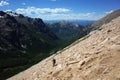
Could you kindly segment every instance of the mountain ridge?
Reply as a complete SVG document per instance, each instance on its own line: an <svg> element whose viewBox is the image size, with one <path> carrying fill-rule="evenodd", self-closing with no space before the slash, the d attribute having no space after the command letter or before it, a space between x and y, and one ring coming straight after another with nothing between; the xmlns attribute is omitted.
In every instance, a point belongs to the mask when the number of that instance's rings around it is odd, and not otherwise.
<svg viewBox="0 0 120 80"><path fill-rule="evenodd" d="M21 70L23 68L22 66L30 65L37 62L38 60L33 61L32 59L37 56L41 56L41 58L39 60L43 59L45 56L49 56L48 52L53 49L58 45L56 41L59 40L57 36L48 28L42 20L43 19L37 18L32 18L26 17L21 14L19 14L11 12L6 12L0 11L0 78L2 80L1 78L8 77L14 74L20 71L18 70L17 69L17 68Z"/></svg>

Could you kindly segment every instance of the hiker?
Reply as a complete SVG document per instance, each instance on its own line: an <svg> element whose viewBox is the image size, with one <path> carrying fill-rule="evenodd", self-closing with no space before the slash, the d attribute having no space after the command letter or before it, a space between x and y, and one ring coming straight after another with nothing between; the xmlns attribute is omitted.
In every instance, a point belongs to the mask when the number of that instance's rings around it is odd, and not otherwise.
<svg viewBox="0 0 120 80"><path fill-rule="evenodd" d="M56 66L56 61L53 57L52 63L53 61L53 67Z"/></svg>

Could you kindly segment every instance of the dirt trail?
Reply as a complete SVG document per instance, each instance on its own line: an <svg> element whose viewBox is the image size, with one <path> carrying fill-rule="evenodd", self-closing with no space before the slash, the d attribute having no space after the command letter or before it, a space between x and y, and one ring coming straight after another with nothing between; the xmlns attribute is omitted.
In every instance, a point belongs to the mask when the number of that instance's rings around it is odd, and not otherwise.
<svg viewBox="0 0 120 80"><path fill-rule="evenodd" d="M103 25L102 27L95 31L91 32L89 37L82 41L63 51L59 52L59 54L55 55L52 55L52 56L33 66L25 71L22 72L8 79L9 80L120 80L120 17L118 17L110 22L110 23ZM56 60L57 65L54 68L52 62L53 56Z"/></svg>

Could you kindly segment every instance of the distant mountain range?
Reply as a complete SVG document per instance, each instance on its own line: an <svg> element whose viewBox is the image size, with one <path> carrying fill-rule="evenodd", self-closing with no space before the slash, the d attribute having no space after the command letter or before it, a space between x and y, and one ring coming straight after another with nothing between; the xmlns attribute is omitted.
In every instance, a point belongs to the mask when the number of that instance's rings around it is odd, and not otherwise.
<svg viewBox="0 0 120 80"><path fill-rule="evenodd" d="M84 27L86 27L86 26L91 24L97 21L93 20L44 20L44 22L49 23L55 23L62 22L75 23L80 25Z"/></svg>
<svg viewBox="0 0 120 80"><path fill-rule="evenodd" d="M53 32L62 40L63 44L68 44L69 42L69 44L74 41L80 38L79 34L80 35L82 36L84 33L82 35L83 29L84 27L76 23L69 22L65 21L60 21L62 22L47 23L46 22L47 25L51 30Z"/></svg>
<svg viewBox="0 0 120 80"><path fill-rule="evenodd" d="M45 21L46 25L50 28L52 32L55 32L53 33L57 35L56 36L62 41L62 44L65 44L61 46L63 46L71 44L71 43L87 34L85 30L85 26L86 27L95 22L96 21L90 20L92 21L88 20L47 20L49 21ZM58 43L60 43L61 44L60 40Z"/></svg>

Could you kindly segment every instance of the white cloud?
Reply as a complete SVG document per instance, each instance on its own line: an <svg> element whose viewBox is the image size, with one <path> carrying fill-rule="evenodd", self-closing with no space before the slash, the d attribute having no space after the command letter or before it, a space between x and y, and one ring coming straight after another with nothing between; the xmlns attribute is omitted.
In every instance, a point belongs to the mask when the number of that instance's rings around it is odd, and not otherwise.
<svg viewBox="0 0 120 80"><path fill-rule="evenodd" d="M27 4L23 2L22 5L26 5Z"/></svg>
<svg viewBox="0 0 120 80"><path fill-rule="evenodd" d="M90 13L69 13L55 14L51 14L41 15L41 14L37 16L43 19L47 19L60 20L58 19L67 20L98 20L96 19L101 18L99 17L101 16L97 17L93 14L96 14L94 12Z"/></svg>
<svg viewBox="0 0 120 80"><path fill-rule="evenodd" d="M55 9L49 8L39 8L33 7L29 7L25 9L23 8L19 8L15 11L18 13L31 15L32 14L41 14L54 13L62 13L69 12L71 10L64 8L53 8Z"/></svg>
<svg viewBox="0 0 120 80"><path fill-rule="evenodd" d="M6 12L12 12L12 10L10 9L6 10L4 11Z"/></svg>
<svg viewBox="0 0 120 80"><path fill-rule="evenodd" d="M105 14L109 14L113 12L113 10L112 10L105 12Z"/></svg>
<svg viewBox="0 0 120 80"><path fill-rule="evenodd" d="M0 6L3 6L8 5L10 4L6 1L2 0L1 2L0 0Z"/></svg>
<svg viewBox="0 0 120 80"><path fill-rule="evenodd" d="M16 9L16 12L21 14L25 14L23 15L33 17L35 18L36 16L38 19L38 17L43 19L50 20L56 20L60 19L64 20L73 19L77 19L92 20L96 20L104 16L102 15L96 15L98 14L94 12L82 13L72 13L75 11L65 8L40 8L32 7L28 7L26 8L20 8Z"/></svg>

